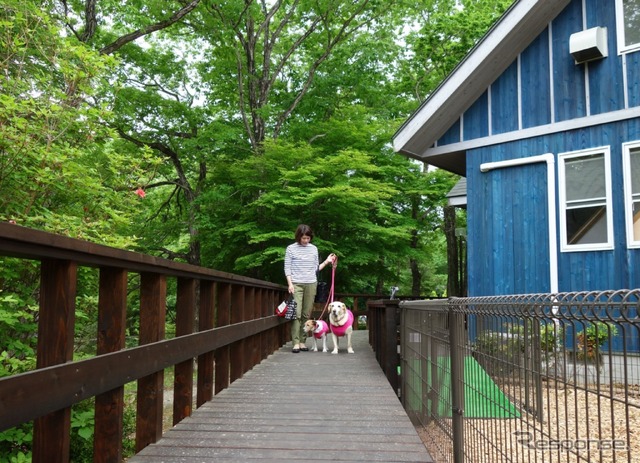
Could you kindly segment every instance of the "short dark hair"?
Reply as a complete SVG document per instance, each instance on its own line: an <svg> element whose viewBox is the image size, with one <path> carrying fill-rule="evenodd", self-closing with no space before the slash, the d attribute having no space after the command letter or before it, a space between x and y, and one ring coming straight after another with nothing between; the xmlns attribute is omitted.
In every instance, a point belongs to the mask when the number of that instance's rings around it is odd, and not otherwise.
<svg viewBox="0 0 640 463"><path fill-rule="evenodd" d="M300 224L297 228L295 235L295 239L297 243L300 243L302 237L304 236L308 236L312 239L314 235L312 230L309 226L304 224Z"/></svg>

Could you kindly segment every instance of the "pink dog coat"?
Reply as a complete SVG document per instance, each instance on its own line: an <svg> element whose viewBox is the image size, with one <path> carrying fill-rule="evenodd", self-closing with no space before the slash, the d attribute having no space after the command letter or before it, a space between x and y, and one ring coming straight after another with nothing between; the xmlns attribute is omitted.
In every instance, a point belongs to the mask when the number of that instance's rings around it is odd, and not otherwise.
<svg viewBox="0 0 640 463"><path fill-rule="evenodd" d="M317 339L321 339L323 335L325 335L329 330L327 323L321 320L317 320L317 325L313 332L314 337Z"/></svg>
<svg viewBox="0 0 640 463"><path fill-rule="evenodd" d="M330 327L333 334L339 337L341 337L345 335L348 328L352 326L354 320L354 316L351 310L347 309L347 319L346 323L340 326L336 326L332 324Z"/></svg>

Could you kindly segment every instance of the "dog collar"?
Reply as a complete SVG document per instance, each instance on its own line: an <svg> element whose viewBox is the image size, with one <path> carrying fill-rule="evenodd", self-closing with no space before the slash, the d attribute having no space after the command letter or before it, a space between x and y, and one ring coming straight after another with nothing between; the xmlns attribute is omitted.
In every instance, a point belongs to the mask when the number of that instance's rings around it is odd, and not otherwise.
<svg viewBox="0 0 640 463"><path fill-rule="evenodd" d="M334 320L335 324L340 326L343 325L348 322L349 317L349 313L347 310L345 313L340 319Z"/></svg>

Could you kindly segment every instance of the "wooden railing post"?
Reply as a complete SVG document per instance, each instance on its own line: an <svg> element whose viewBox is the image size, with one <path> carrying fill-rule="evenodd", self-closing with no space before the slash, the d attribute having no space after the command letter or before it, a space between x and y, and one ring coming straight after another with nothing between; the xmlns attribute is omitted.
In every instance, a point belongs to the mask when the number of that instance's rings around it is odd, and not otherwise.
<svg viewBox="0 0 640 463"><path fill-rule="evenodd" d="M398 389L398 374L397 369L399 364L398 347L398 333L397 329L398 321L397 316L399 305L399 299L385 300L384 320L385 334L384 332L385 344L383 347L384 351L384 359L383 368L389 382L397 395Z"/></svg>
<svg viewBox="0 0 640 463"><path fill-rule="evenodd" d="M162 436L163 391L164 387L163 383L164 371L160 370L138 380L137 401L136 446L136 452L139 452L151 443L155 443ZM141 273L140 305L140 324L139 341L140 345L157 342L165 338L166 307L166 279L164 275L147 273ZM154 359L148 359L151 363Z"/></svg>
<svg viewBox="0 0 640 463"><path fill-rule="evenodd" d="M267 303L268 295L267 289L259 288L256 291L256 297L255 302L260 319L261 318L268 316L267 309L268 301ZM266 359L269 354L269 338L273 336L272 331L268 331L260 334L259 339L259 351L260 359Z"/></svg>
<svg viewBox="0 0 640 463"><path fill-rule="evenodd" d="M125 347L125 340L127 284L127 270L106 267L100 269L98 312L97 355L105 354L118 351ZM123 421L124 411L124 385L96 396L95 408L94 463L120 463L122 458Z"/></svg>
<svg viewBox="0 0 640 463"><path fill-rule="evenodd" d="M227 345L215 351L215 392L216 394L229 386L230 382L230 346ZM231 320L230 308L231 304L231 285L226 283L218 285L217 300L217 319L216 326L219 327L229 325Z"/></svg>
<svg viewBox="0 0 640 463"><path fill-rule="evenodd" d="M40 294L36 368L43 368L72 361L73 351L77 266L73 262L47 259L41 262L41 285ZM36 419L34 422L32 458L34 462L68 463L69 457L71 408L65 408Z"/></svg>
<svg viewBox="0 0 640 463"><path fill-rule="evenodd" d="M194 365L193 358L175 365L174 395L173 410L173 424L175 425L183 419L191 415L193 402L193 377ZM177 286L176 321L176 337L187 335L193 333L194 329L196 302L196 280L192 279L178 278Z"/></svg>
<svg viewBox="0 0 640 463"><path fill-rule="evenodd" d="M213 398L214 365L214 352L206 352L198 356L197 361L197 381L196 406L199 407ZM210 281L201 281L200 286L200 296L198 328L199 332L215 328L215 304L216 291L220 292L220 287L216 284Z"/></svg>
<svg viewBox="0 0 640 463"><path fill-rule="evenodd" d="M354 322L353 327L354 331L359 329L358 323L359 313L358 315L359 310L358 305L358 297L354 295L352 310L354 314Z"/></svg>
<svg viewBox="0 0 640 463"><path fill-rule="evenodd" d="M244 371L245 355L247 340L244 339L233 343L230 347L230 382L232 383L243 376ZM236 285L232 285L231 311L230 315L232 324L239 323L245 320L245 290L244 286Z"/></svg>
<svg viewBox="0 0 640 463"><path fill-rule="evenodd" d="M246 361L243 370L243 374L252 368L252 367L260 362L260 344L261 336L258 334L247 340ZM246 297L245 302L245 318L248 320L254 320L259 318L259 311L256 305L257 295L256 289L250 287L245 290Z"/></svg>

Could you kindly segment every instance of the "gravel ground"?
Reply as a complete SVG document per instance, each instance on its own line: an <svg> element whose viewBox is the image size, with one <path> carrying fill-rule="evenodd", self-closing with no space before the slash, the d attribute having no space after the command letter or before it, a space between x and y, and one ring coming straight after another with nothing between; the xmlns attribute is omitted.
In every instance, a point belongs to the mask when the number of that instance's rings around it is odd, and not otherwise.
<svg viewBox="0 0 640 463"><path fill-rule="evenodd" d="M523 412L521 417L510 419L490 419L466 418L464 427L465 463L521 462L570 463L578 462L619 463L640 463L640 393L637 386L630 387L626 398L624 388L605 386L600 395L573 387L567 388L547 382L542 392L544 422L537 421L532 415ZM416 430L437 463L453 461L451 439L434 421L425 426L419 426ZM510 388L511 397L522 398L525 391ZM442 425L450 432L451 420L441 420Z"/></svg>

